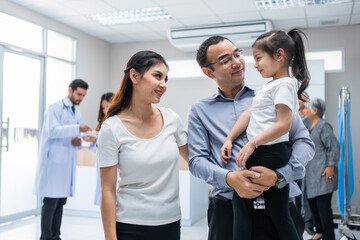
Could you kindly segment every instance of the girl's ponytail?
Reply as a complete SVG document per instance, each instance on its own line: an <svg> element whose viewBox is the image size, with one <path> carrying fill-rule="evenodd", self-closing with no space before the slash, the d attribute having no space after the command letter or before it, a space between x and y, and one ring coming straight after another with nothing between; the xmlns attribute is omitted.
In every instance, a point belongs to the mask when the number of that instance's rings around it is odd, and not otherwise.
<svg viewBox="0 0 360 240"><path fill-rule="evenodd" d="M305 50L304 45L301 34L305 37L306 37L304 33L300 30L296 28L295 29L291 29L287 34L291 37L294 43L294 53L292 58L290 64L292 70L292 74L299 82L299 86L300 84L297 94L298 94L298 98L304 101L305 101L302 96L303 91L308 87L310 79L310 75L308 70L306 61L305 56Z"/></svg>

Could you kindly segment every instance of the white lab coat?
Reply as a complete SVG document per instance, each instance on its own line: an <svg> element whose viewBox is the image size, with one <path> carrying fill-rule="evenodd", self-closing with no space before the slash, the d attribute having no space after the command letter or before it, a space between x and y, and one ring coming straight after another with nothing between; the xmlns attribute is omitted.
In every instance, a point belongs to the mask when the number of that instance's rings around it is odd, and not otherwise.
<svg viewBox="0 0 360 240"><path fill-rule="evenodd" d="M72 105L71 101L66 97L64 99L51 105L45 113L44 122L40 140L40 144L37 171L34 187L34 194L45 197L56 198L62 198L72 196L74 196L75 183L76 161L77 156L76 147L71 144L71 140L75 137L80 137L80 129L79 131L81 115L80 113L76 108L74 113L71 107Z"/></svg>
<svg viewBox="0 0 360 240"><path fill-rule="evenodd" d="M101 186L100 177L100 173L98 165L98 160L96 157L96 172L97 180L95 192L94 204L96 205L100 205L101 203ZM96 138L96 142L90 144L89 149L90 150L96 153L97 148L96 150L97 139Z"/></svg>

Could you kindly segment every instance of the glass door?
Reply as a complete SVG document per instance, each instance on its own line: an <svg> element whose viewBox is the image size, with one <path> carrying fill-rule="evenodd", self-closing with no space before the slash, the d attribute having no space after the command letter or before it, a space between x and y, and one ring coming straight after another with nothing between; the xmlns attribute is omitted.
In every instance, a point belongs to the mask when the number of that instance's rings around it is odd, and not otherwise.
<svg viewBox="0 0 360 240"><path fill-rule="evenodd" d="M0 108L1 130L1 139L2 145L0 157L0 223L17 219L38 213L38 198L32 192L36 170L38 145L39 127L40 85L42 60L40 58L5 49L0 47Z"/></svg>

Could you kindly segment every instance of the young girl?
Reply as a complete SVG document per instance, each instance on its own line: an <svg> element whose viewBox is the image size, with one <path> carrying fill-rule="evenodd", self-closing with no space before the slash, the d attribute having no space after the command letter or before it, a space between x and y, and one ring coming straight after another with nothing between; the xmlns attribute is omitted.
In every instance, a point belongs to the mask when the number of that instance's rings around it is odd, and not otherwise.
<svg viewBox="0 0 360 240"><path fill-rule="evenodd" d="M291 153L288 134L291 126L292 114L298 111L298 99L308 85L310 77L306 65L303 42L301 36L302 32L297 29L293 29L287 33L280 31L273 31L260 35L252 46L255 63L255 67L264 78L274 78L257 91L252 104L238 119L221 149L221 157L224 162L231 158L232 142L247 128L246 133L249 141L241 150L235 159L239 167L245 167L249 169L253 166L264 166L273 170L283 167L289 160ZM299 239L294 225L289 214L289 187L287 185L280 189L274 187L263 193L266 209L278 233L277 239ZM233 202L234 212L234 239L251 239L251 228L253 200L241 198L234 192ZM297 84L289 75L289 66L291 67L293 76L298 82Z"/></svg>

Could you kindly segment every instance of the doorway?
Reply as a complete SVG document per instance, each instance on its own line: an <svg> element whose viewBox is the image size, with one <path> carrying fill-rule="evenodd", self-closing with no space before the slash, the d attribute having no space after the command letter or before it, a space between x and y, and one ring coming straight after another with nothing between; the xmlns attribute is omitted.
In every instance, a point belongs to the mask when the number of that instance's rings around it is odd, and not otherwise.
<svg viewBox="0 0 360 240"><path fill-rule="evenodd" d="M0 223L16 220L28 216L37 214L39 211L38 197L32 193L36 170L37 163L37 159L40 116L39 111L43 94L40 90L42 76L41 71L43 60L41 57L11 50L0 46L0 108L1 130L1 142L2 144L0 156Z"/></svg>

